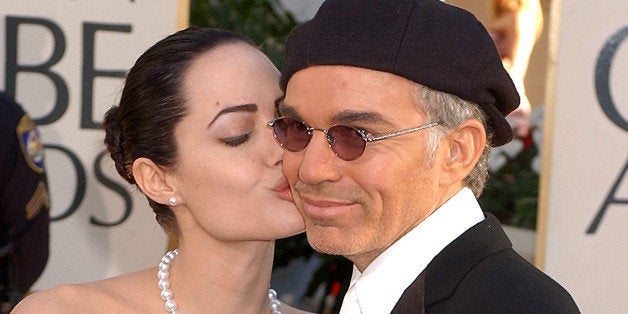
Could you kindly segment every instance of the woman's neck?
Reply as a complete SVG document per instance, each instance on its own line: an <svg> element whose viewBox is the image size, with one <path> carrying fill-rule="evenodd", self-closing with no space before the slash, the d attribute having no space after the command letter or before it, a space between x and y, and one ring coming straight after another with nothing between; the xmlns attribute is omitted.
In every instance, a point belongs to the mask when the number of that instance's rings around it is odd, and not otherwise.
<svg viewBox="0 0 628 314"><path fill-rule="evenodd" d="M274 241L255 241L239 242L231 241L227 242L205 237L201 239L189 239L181 238L179 242L179 256L172 262L170 270L170 282L174 297L181 312L186 313L204 312L243 313L266 313L268 306L268 294L274 251Z"/></svg>

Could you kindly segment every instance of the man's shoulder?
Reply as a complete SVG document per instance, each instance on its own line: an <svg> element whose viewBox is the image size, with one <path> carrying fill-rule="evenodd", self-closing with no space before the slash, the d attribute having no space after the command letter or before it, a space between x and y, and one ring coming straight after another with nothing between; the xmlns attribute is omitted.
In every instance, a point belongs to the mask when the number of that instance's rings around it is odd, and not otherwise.
<svg viewBox="0 0 628 314"><path fill-rule="evenodd" d="M577 306L568 292L558 283L526 260L514 251L510 242L499 224L494 217L487 215L487 219L470 229L453 242L434 258L426 270L426 305L433 305L437 308L442 307L455 312L456 309L466 311L473 308L487 312L531 312L570 313L578 312Z"/></svg>
<svg viewBox="0 0 628 314"><path fill-rule="evenodd" d="M544 311L572 313L577 312L577 307L569 292L556 281L517 254L514 250L508 249L488 256L471 269L461 281L454 294L464 298L471 298L479 300L491 300L482 306L494 306L498 309L526 309L526 311L544 310Z"/></svg>
<svg viewBox="0 0 628 314"><path fill-rule="evenodd" d="M457 282L449 292L441 291L440 296L436 297L426 288L426 312L438 313L442 312L487 313L579 313L579 309L570 294L557 282L528 262L511 249L506 249L487 256L471 268L460 278L449 278L450 283Z"/></svg>

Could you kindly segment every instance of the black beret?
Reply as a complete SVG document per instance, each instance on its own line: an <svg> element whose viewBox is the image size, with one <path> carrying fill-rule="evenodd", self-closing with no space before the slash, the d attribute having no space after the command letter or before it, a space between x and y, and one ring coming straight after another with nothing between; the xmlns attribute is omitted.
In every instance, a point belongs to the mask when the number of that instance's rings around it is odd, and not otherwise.
<svg viewBox="0 0 628 314"><path fill-rule="evenodd" d="M513 138L513 131L504 117L519 106L519 96L509 75L504 68L494 43L483 25L469 12L436 0L326 0L313 19L295 28L289 35L286 42L286 58L280 84L285 93L290 76L300 70L313 65L340 65L360 67L392 73L433 89L455 95L465 100L478 104L488 116L487 129L492 135L492 145L497 146L505 144Z"/></svg>

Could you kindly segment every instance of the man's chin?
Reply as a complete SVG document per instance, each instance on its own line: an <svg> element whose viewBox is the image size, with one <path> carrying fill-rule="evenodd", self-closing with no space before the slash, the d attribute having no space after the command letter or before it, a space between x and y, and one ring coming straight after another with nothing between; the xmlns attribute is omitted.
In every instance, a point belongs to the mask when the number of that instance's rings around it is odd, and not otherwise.
<svg viewBox="0 0 628 314"><path fill-rule="evenodd" d="M310 242L310 244L314 250L315 250L320 253L329 254L327 255L348 256L344 253L348 251L345 248L331 245L327 244L312 244L312 242Z"/></svg>
<svg viewBox="0 0 628 314"><path fill-rule="evenodd" d="M317 227L316 230L312 230L312 228L307 228L306 232L309 244L317 251L321 253L332 255L341 255L343 256L352 255L352 250L350 246L350 242L344 237L335 235L331 232L325 232L325 228Z"/></svg>

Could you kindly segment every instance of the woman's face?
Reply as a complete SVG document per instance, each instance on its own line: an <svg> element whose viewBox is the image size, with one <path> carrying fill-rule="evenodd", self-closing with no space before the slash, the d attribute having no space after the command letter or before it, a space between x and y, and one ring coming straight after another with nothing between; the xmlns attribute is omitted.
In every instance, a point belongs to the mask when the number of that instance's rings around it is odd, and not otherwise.
<svg viewBox="0 0 628 314"><path fill-rule="evenodd" d="M271 129L265 125L275 116L275 101L281 94L278 83L279 72L263 53L245 43L230 43L221 45L199 56L191 63L184 77L184 96L186 100L186 114L175 128L179 159L169 175L182 207L173 210L187 210L192 217L192 223L179 221L181 229L184 237L187 228L201 228L215 238L225 240L267 240L286 237L304 230L303 220L291 201L290 191L281 171L282 151L274 141Z"/></svg>

